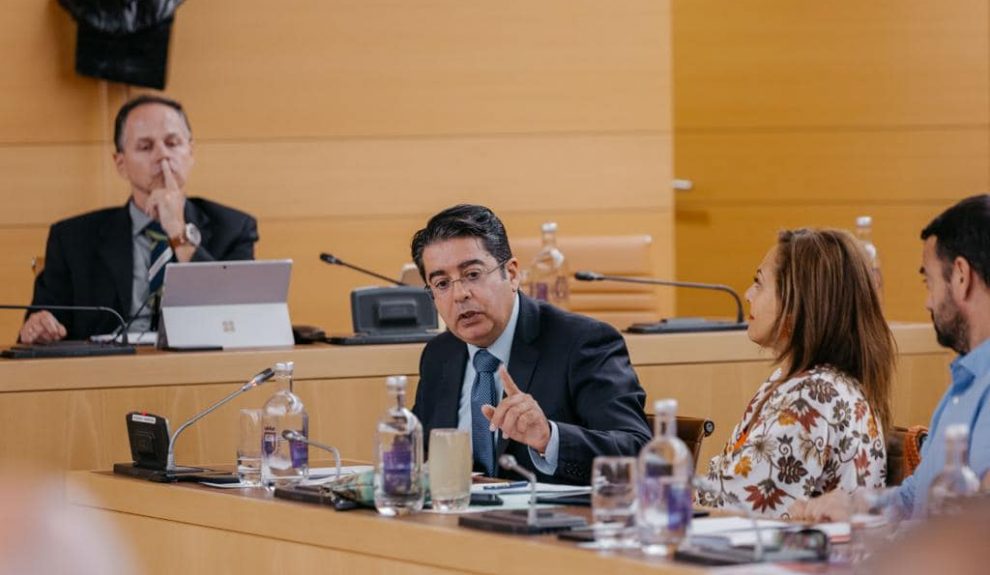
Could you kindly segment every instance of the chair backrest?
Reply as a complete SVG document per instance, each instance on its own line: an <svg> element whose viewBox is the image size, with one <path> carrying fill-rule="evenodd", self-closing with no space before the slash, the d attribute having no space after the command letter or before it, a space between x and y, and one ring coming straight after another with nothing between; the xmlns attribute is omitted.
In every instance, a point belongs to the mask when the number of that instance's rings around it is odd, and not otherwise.
<svg viewBox="0 0 990 575"><path fill-rule="evenodd" d="M686 416L677 416L676 420L677 428L677 435L687 446L692 453L692 457L696 467L697 467L704 439L712 434L716 428L714 422L708 419ZM647 414L646 417L651 430L655 428L655 414Z"/></svg>
<svg viewBox="0 0 990 575"><path fill-rule="evenodd" d="M31 270L35 277L41 274L44 269L45 263L45 256L34 256L31 261Z"/></svg>
<svg viewBox="0 0 990 575"><path fill-rule="evenodd" d="M904 479L912 474L920 462L920 450L929 433L926 426L915 425L907 428L899 426L893 427L887 437L887 471L886 482L887 486L898 486Z"/></svg>
<svg viewBox="0 0 990 575"><path fill-rule="evenodd" d="M560 235L558 239L558 247L563 253L571 273L581 270L595 271L603 274L645 278L654 276L651 235L577 236ZM659 320L660 304L657 289L648 285L612 282L581 282L572 279L570 283L570 306L572 311L591 316L611 324L619 329L623 329L636 322L654 322ZM510 241L513 251L522 269L527 269L543 244L537 236Z"/></svg>

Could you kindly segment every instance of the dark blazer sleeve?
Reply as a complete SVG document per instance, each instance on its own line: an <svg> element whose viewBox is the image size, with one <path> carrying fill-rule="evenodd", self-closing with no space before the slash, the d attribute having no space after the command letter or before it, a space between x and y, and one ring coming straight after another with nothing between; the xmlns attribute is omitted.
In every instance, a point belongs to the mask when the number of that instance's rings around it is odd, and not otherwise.
<svg viewBox="0 0 990 575"><path fill-rule="evenodd" d="M568 396L577 417L572 422L557 421L559 436L558 464L554 477L559 481L584 484L590 481L592 460L599 455L619 455L636 456L652 436L644 415L645 394L632 367L624 341L620 334L607 324L596 322L593 327L585 331L569 352L568 367Z"/></svg>
<svg viewBox="0 0 990 575"><path fill-rule="evenodd" d="M35 279L32 305L69 305L73 303L72 278L67 254L63 245L64 234L60 225L55 223L49 230L45 253L45 265L43 271ZM68 332L73 332L73 318L71 312L52 312L56 319L65 326ZM34 312L28 311L25 315L25 319Z"/></svg>

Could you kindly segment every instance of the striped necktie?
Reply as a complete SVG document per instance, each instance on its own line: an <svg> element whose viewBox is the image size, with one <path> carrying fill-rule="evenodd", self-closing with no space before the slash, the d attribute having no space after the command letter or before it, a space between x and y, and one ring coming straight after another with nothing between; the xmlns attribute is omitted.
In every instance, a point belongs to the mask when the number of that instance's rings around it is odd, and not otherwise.
<svg viewBox="0 0 990 575"><path fill-rule="evenodd" d="M152 247L148 272L149 290L149 296L156 295L151 305L151 313L150 330L158 330L159 316L160 292L163 285L166 265L174 260L174 253L170 245L168 237L158 222L152 221L144 230L144 234L152 243Z"/></svg>
<svg viewBox="0 0 990 575"><path fill-rule="evenodd" d="M495 450L493 433L489 430L489 422L482 412L481 407L486 404L496 406L494 374L500 363L499 359L483 349L479 349L472 360L477 374L472 388L471 402L472 424L472 444L475 463L485 471L486 475L494 477L496 473L494 457Z"/></svg>

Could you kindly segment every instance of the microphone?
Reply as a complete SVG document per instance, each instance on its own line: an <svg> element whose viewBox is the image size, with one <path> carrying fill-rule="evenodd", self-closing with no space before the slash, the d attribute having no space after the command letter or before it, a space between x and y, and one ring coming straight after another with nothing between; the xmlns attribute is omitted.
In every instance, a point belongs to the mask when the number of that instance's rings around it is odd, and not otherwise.
<svg viewBox="0 0 990 575"><path fill-rule="evenodd" d="M503 454L499 459L499 465L506 470L514 471L525 478L529 483L530 495L526 523L530 526L536 525L537 521L536 497L537 479L536 474L519 465L515 457L510 454Z"/></svg>
<svg viewBox="0 0 990 575"><path fill-rule="evenodd" d="M141 313L155 298L159 297L161 293L161 289L149 294L149 295L138 309L130 318L122 328L118 328L117 332L113 337L111 341L115 341L119 336L126 343L127 334L133 323L141 317Z"/></svg>
<svg viewBox="0 0 990 575"><path fill-rule="evenodd" d="M24 310L33 311L41 311L45 310L52 311L86 311L108 313L114 315L122 328L126 324L121 314L112 308L103 306L88 306L66 305L22 305L0 304L0 309ZM125 333L121 340L123 345L129 345Z"/></svg>
<svg viewBox="0 0 990 575"><path fill-rule="evenodd" d="M590 271L579 271L574 274L575 279L588 282L597 281L609 281L697 289L701 289L725 292L732 296L736 304L736 318L735 322L708 320L701 318L678 318L666 319L656 323L635 323L626 330L632 333L678 333L712 331L729 331L746 329L747 325L744 319L742 302L737 292L727 285L655 279L605 275Z"/></svg>
<svg viewBox="0 0 990 575"><path fill-rule="evenodd" d="M175 471L174 448L177 439L182 432L191 425L231 400L247 391L262 384L272 378L275 374L271 368L268 368L257 374L241 387L204 410L198 413L184 423L174 432L169 441L167 460L166 472Z"/></svg>
<svg viewBox="0 0 990 575"><path fill-rule="evenodd" d="M329 452L333 454L335 460L336 470L335 480L339 479L341 475L341 459L339 451L336 447L328 445L309 439L305 436L297 431L290 429L285 429L282 433L283 438L291 442L300 442Z"/></svg>
<svg viewBox="0 0 990 575"><path fill-rule="evenodd" d="M320 259L328 264L346 267L359 272L388 282L398 286L407 286L408 284L369 270L345 262L331 254L325 252L320 254Z"/></svg>

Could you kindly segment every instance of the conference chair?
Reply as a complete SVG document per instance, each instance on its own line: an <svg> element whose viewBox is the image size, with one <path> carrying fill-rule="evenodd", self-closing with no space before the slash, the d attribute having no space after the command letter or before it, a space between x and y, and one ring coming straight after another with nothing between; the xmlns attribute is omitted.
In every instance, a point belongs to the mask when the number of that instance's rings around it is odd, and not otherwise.
<svg viewBox="0 0 990 575"><path fill-rule="evenodd" d="M581 270L593 271L604 274L646 278L653 277L655 273L652 254L652 239L650 235L572 236L564 234L557 237L558 247L564 254L570 273ZM593 317L606 322L621 330L636 322L656 322L661 314L657 288L646 285L612 282L580 282L572 278L570 282L570 307L572 311ZM542 246L542 241L538 236L511 240L512 251L523 269L527 269Z"/></svg>
<svg viewBox="0 0 990 575"><path fill-rule="evenodd" d="M682 440L691 452L694 461L696 466L699 459L704 439L712 434L716 428L714 422L708 419L686 416L677 416L676 421L678 438ZM651 430L655 427L655 414L646 414L648 424Z"/></svg>
<svg viewBox="0 0 990 575"><path fill-rule="evenodd" d="M920 450L928 435L928 427L916 425L907 428L899 426L893 427L887 438L887 465L886 486L897 486L907 477L912 474L920 462Z"/></svg>

